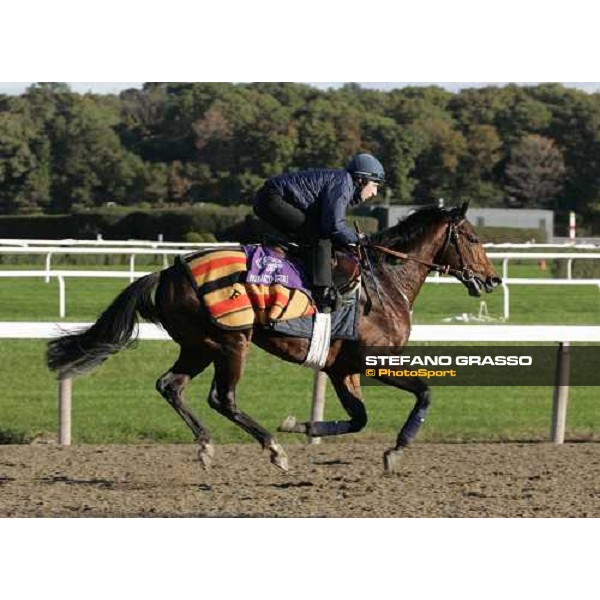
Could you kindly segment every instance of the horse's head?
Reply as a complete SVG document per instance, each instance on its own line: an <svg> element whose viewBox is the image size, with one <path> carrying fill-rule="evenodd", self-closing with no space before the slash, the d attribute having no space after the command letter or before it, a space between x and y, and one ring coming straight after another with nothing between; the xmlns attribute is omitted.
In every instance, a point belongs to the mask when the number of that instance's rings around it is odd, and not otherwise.
<svg viewBox="0 0 600 600"><path fill-rule="evenodd" d="M468 289L469 295L479 297L484 289L488 294L501 284L502 280L497 274L482 245L472 225L466 218L468 203L464 203L462 206L446 211L448 216L444 245L436 257L435 262L440 265L449 267L453 273Z"/></svg>

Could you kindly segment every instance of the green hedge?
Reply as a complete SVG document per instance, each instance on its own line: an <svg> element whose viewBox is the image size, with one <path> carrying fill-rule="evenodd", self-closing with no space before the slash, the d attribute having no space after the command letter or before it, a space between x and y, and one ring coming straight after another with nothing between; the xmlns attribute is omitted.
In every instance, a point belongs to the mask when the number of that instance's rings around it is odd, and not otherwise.
<svg viewBox="0 0 600 600"><path fill-rule="evenodd" d="M483 226L476 228L477 233L483 243L523 243L535 241L537 243L547 243L547 233L545 229L500 227L489 227Z"/></svg>
<svg viewBox="0 0 600 600"><path fill-rule="evenodd" d="M237 241L247 241L248 229L254 235L262 232L261 226L251 212L251 206L241 206L223 207L216 204L202 207L180 209L141 211L108 210L104 211L75 213L71 215L48 215L0 216L0 238L49 239L95 239L99 233L105 240L143 239L148 240L157 239L161 233L164 240L175 242L197 239L233 239ZM533 240L544 243L547 238L545 229L525 229L502 227L479 227L477 231L483 242L525 242ZM348 215L347 221L351 227L356 220L365 233L375 233L378 229L378 219L372 216L355 215Z"/></svg>
<svg viewBox="0 0 600 600"><path fill-rule="evenodd" d="M0 216L0 238L50 239L95 239L99 233L105 240L142 239L146 240L157 239L161 233L165 241L179 242L185 240L190 233L207 234L216 234L244 218L252 209L248 206L224 207L215 205L206 207L179 209L144 211L112 211L84 212L67 215Z"/></svg>
<svg viewBox="0 0 600 600"><path fill-rule="evenodd" d="M161 233L165 241L176 242L201 239L212 240L232 235L223 236L224 232L236 232L243 223L254 225L257 220L251 216L251 207L247 206L224 207L215 205L210 207L165 210L141 211L115 211L83 212L70 215L50 215L0 216L0 238L47 239L95 239L100 234L105 240L124 240L129 239L156 240ZM362 216L348 217L349 224L356 220L363 231L370 233L377 231L378 224L376 219Z"/></svg>

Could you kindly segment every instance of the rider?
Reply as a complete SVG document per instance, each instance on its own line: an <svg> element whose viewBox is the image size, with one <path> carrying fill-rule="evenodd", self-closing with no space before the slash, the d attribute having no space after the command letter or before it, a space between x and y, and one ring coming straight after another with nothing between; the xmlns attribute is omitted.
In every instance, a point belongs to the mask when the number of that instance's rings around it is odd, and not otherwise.
<svg viewBox="0 0 600 600"><path fill-rule="evenodd" d="M385 183L385 173L382 165L373 155L362 153L354 156L344 169L316 169L282 174L268 179L256 196L253 210L257 216L285 236L287 240L309 244L313 247L310 269L313 292L319 310L329 312L336 298L333 288L331 259L332 246L341 247L360 243L360 235L346 225L345 218L347 208L364 202L377 195L379 184Z"/></svg>

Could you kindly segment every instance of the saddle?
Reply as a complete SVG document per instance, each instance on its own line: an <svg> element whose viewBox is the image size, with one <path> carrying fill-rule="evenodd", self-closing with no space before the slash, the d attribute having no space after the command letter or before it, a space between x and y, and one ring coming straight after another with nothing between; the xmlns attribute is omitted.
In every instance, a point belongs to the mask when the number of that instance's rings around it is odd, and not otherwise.
<svg viewBox="0 0 600 600"><path fill-rule="evenodd" d="M343 303L354 296L354 292L358 289L361 279L361 268L359 258L352 252L345 250L336 250L332 257L332 272L334 288L339 299ZM299 264L303 266L310 263L310 255L313 247L300 245L293 243L275 243L267 245L272 251L276 253L284 260L288 260Z"/></svg>
<svg viewBox="0 0 600 600"><path fill-rule="evenodd" d="M353 294L360 284L361 276L361 268L359 259L355 254L345 251L337 251L334 253L333 266L333 278L336 291L343 297Z"/></svg>
<svg viewBox="0 0 600 600"><path fill-rule="evenodd" d="M359 301L361 280L361 271L360 262L357 256L351 252L339 250L334 252L332 258L332 271L333 281L336 293L336 307L331 316L329 335L330 339L358 340ZM269 326L276 333L287 336L313 339L313 334L315 323L314 315L308 315L285 320L272 321ZM284 260L292 262L302 266L310 262L310 255L313 247L290 244L272 244L268 246L271 251L276 253ZM315 368L313 364L304 363L303 366L309 366Z"/></svg>

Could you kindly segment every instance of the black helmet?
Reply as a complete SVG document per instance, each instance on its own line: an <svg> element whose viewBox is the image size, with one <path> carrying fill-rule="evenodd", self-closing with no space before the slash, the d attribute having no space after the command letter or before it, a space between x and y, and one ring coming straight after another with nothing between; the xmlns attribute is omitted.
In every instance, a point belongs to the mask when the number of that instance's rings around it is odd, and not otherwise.
<svg viewBox="0 0 600 600"><path fill-rule="evenodd" d="M358 176L377 183L385 183L385 172L381 163L373 156L367 153L362 153L354 156L349 162L346 168L349 173L353 176Z"/></svg>

